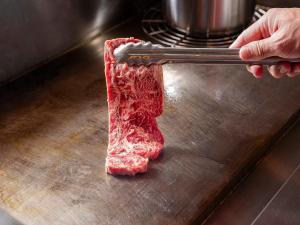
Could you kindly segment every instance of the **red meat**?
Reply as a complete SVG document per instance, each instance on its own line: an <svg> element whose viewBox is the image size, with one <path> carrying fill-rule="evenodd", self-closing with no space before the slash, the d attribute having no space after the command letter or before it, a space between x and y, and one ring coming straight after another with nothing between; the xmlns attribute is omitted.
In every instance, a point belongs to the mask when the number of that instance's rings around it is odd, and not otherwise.
<svg viewBox="0 0 300 225"><path fill-rule="evenodd" d="M107 40L105 43L105 53L104 58L108 100L109 122L109 142L107 151L106 166L106 171L111 174L120 175L133 175L147 171L148 159L155 160L163 150L164 138L157 125L156 118L162 113L163 107L163 84L162 69L161 65L141 66L129 66L126 64L117 64L113 55L114 49L123 44L130 42L139 42L141 41L133 38L117 38L119 39Z"/></svg>

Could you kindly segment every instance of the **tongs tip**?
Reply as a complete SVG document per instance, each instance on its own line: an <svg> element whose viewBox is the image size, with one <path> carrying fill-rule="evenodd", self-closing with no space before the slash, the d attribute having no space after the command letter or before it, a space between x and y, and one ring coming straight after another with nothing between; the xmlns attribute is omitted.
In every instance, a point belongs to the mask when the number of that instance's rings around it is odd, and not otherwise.
<svg viewBox="0 0 300 225"><path fill-rule="evenodd" d="M144 56L133 54L146 49L154 49L161 48L162 46L158 44L153 44L153 43L149 41L145 42L146 41L140 41L142 42L134 43L132 42L124 44L121 45L114 50L114 55L117 63L127 63L130 65L149 65L153 63L149 61L149 56Z"/></svg>

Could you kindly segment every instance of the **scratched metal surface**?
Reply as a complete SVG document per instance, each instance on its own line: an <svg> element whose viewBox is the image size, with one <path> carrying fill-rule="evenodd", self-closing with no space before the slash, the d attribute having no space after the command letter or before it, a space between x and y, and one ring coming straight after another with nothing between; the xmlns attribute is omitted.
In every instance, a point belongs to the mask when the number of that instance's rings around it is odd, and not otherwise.
<svg viewBox="0 0 300 225"><path fill-rule="evenodd" d="M204 225L270 225L293 225L299 224L300 218L300 193L299 189L300 183L300 153L299 151L300 145L299 141L300 137L300 119L283 139L273 148L269 154L264 157L253 172L237 188L209 218Z"/></svg>
<svg viewBox="0 0 300 225"><path fill-rule="evenodd" d="M164 154L157 160L151 163L148 173L131 178L109 176L104 171L107 142L107 109L102 46L105 39L121 36L134 36L143 38L138 24L132 22L103 35L84 48L73 53L47 66L20 80L0 89L0 141L1 145L0 164L0 207L24 224L31 225L62 224L66 225L77 224L134 225L147 224L151 225L168 224L177 225L201 222L209 211L224 194L229 186L236 182L241 170L250 162L264 151L263 147L299 108L300 82L298 78L292 80L288 79L276 80L267 77L261 80L257 80L248 75L243 67L229 66L171 65L164 66L165 92L165 106L163 115L158 120L166 139Z"/></svg>

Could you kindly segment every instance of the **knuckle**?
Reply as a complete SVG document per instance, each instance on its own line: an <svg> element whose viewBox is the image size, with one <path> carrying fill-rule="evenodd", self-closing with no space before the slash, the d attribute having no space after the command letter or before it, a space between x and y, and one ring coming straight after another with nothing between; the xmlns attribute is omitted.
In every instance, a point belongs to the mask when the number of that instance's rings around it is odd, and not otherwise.
<svg viewBox="0 0 300 225"><path fill-rule="evenodd" d="M264 47L261 41L256 41L258 42L255 42L256 55L259 56L263 56L264 54Z"/></svg>

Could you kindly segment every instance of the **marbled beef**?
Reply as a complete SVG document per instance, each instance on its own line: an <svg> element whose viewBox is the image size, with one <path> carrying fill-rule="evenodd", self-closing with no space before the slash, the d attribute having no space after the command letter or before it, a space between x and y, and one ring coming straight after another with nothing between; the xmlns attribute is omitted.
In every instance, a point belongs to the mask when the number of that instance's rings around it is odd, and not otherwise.
<svg viewBox="0 0 300 225"><path fill-rule="evenodd" d="M119 39L107 40L105 43L105 55L104 55L108 102L109 124L109 142L107 151L106 166L106 171L111 174L126 175L134 175L138 173L146 172L149 159L153 160L157 158L163 149L164 139L157 125L156 118L163 112L163 84L162 69L161 65L141 66L128 66L126 63L122 64L117 64L113 55L114 49L123 44L131 42L139 42L141 41L133 38L117 38Z"/></svg>

